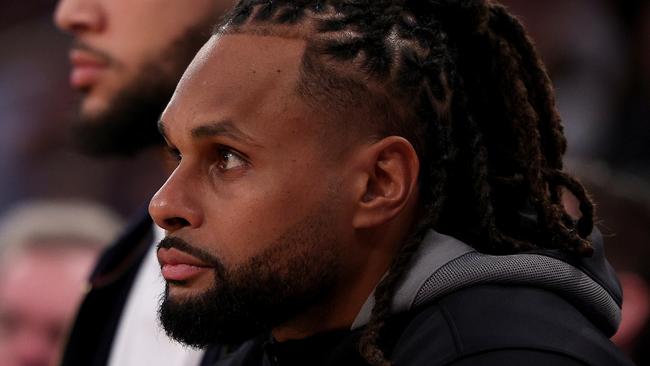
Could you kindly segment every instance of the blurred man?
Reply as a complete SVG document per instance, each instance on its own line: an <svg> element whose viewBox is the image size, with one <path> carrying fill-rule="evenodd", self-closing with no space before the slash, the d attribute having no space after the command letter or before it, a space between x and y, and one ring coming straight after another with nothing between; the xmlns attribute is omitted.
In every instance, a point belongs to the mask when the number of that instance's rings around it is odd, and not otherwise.
<svg viewBox="0 0 650 366"><path fill-rule="evenodd" d="M75 140L82 150L100 156L132 155L149 146L160 147L155 123L184 69L200 46L207 38L214 23L231 4L230 0L151 1L108 0L61 0L55 15L56 24L75 38L69 57L72 65L69 82L82 96L74 132ZM118 366L158 364L173 365L196 365L202 354L171 342L158 330L155 314L159 290L163 286L157 272L155 254L150 249L154 235L150 218L144 211L116 244L107 251L93 272L90 281L92 287L80 310L63 359L63 365L113 365Z"/></svg>
<svg viewBox="0 0 650 366"><path fill-rule="evenodd" d="M215 342L244 342L235 352L214 361L220 366L304 365L631 365L609 339L620 323L621 291L593 226L593 204L581 184L562 170L566 144L549 80L523 27L504 7L480 0L390 1L292 1L242 0L189 66L158 125L179 165L150 202L150 214L168 235L159 245L158 257L167 285L159 316L169 336L198 347ZM562 189L579 201L580 217L570 217L562 203Z"/></svg>
<svg viewBox="0 0 650 366"><path fill-rule="evenodd" d="M102 247L106 246L119 229L119 221L104 209L93 205L76 203L30 202L11 210L0 219L0 364L4 366L52 366L59 358L59 353L85 287L85 280Z"/></svg>

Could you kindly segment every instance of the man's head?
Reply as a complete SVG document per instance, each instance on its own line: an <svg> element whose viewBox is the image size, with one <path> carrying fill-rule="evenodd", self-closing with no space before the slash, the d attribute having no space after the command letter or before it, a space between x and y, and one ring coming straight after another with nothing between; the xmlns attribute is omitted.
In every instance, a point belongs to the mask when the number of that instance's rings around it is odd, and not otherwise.
<svg viewBox="0 0 650 366"><path fill-rule="evenodd" d="M358 277L352 268L361 268L367 248L349 246L359 234L349 222L357 219L362 227L372 216L359 214L355 202L365 193L369 202L391 184L378 181L374 192L367 192L369 163L376 159L372 154L398 155L411 147L404 139L388 140L386 149L366 149L365 135L350 133L342 134L323 117L315 115L296 92L305 40L249 35L214 37L200 53L162 117L161 128L179 162L179 166L151 203L151 214L176 239L163 241L159 252L164 275L168 282L167 297L170 301L162 309L163 323L174 322L184 329L200 320L191 314L201 316L202 327L192 327L195 334L183 334L168 326L171 335L201 346L206 338L205 331L225 337L246 338L253 329L260 331L285 321L337 287ZM391 188L382 216L394 215L401 206L414 203L416 165L410 164L412 180L399 183L403 189ZM379 173L388 180L398 166L390 164ZM210 268L189 271L178 263ZM189 253L198 259L193 261L181 252ZM204 317L206 311L215 314L216 318ZM220 309L217 314L211 311L216 306Z"/></svg>
<svg viewBox="0 0 650 366"><path fill-rule="evenodd" d="M54 365L58 358L58 352L63 344L67 330L84 290L86 279L99 251L119 229L120 223L116 218L102 208L86 204L38 202L30 202L7 212L0 221L0 364L7 366L40 365L47 366Z"/></svg>
<svg viewBox="0 0 650 366"><path fill-rule="evenodd" d="M60 0L54 19L58 27L74 35L74 43L69 56L73 67L70 76L70 84L81 93L82 99L74 129L75 143L88 153L103 155L130 155L150 145L161 142L154 123L169 99L180 76L192 57L209 36L212 25L234 1L230 0L207 0L175 1L167 0L145 1L109 0Z"/></svg>
<svg viewBox="0 0 650 366"><path fill-rule="evenodd" d="M161 308L161 321L171 335L187 343L200 344L250 336L264 329L273 329L274 336L286 339L348 325L375 286L375 312L362 340L362 354L375 365L384 361L375 344L393 292L425 232L431 228L459 237L480 250L493 253L511 253L534 248L557 248L585 255L591 249L585 238L591 230L591 204L580 185L561 171L565 144L547 76L521 26L504 8L481 1L398 1L346 1L242 1L190 65L160 121L161 130L180 164L151 202L150 211L157 224L166 229L170 239L162 241L158 254L168 286ZM580 200L584 215L575 226L561 205L561 187L566 187Z"/></svg>

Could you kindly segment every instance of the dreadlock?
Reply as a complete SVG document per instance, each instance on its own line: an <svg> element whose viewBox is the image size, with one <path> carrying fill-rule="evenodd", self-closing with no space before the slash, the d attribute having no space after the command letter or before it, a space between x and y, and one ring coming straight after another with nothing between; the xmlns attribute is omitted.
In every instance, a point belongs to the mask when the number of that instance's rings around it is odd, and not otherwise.
<svg viewBox="0 0 650 366"><path fill-rule="evenodd" d="M549 77L521 23L502 6L483 0L408 0L396 1L374 0L241 0L218 33L274 32L307 40L298 90L310 105L332 114L347 106L373 113L380 122L365 126L380 136L401 135L412 143L421 162L419 180L421 203L418 218L387 273L375 291L375 306L360 341L359 351L370 365L390 365L380 346L380 336L396 288L426 232L431 228L460 238L482 252L504 254L543 248L557 249L579 256L589 256L593 252L588 237L593 227L593 204L581 184L563 171L562 156L567 148ZM561 200L563 189L578 198L582 215L577 221L567 214Z"/></svg>

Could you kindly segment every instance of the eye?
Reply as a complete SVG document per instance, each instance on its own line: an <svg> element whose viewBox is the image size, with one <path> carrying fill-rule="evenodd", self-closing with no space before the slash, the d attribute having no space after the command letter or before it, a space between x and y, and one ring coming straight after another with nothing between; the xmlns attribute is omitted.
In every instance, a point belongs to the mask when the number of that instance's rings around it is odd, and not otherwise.
<svg viewBox="0 0 650 366"><path fill-rule="evenodd" d="M223 171L229 171L231 170L245 167L248 164L247 161L236 152L228 148L219 148L217 152L218 154L218 160L217 164L219 169Z"/></svg>

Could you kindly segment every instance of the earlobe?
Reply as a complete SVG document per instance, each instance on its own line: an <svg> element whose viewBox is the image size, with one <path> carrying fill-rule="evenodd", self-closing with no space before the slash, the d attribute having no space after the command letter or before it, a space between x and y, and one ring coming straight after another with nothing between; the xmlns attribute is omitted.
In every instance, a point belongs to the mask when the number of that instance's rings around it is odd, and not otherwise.
<svg viewBox="0 0 650 366"><path fill-rule="evenodd" d="M353 224L356 229L372 228L390 221L404 212L410 202L417 199L417 183L419 167L419 160L412 145L406 139L396 136L389 136L375 143L364 153L365 185L359 198Z"/></svg>

